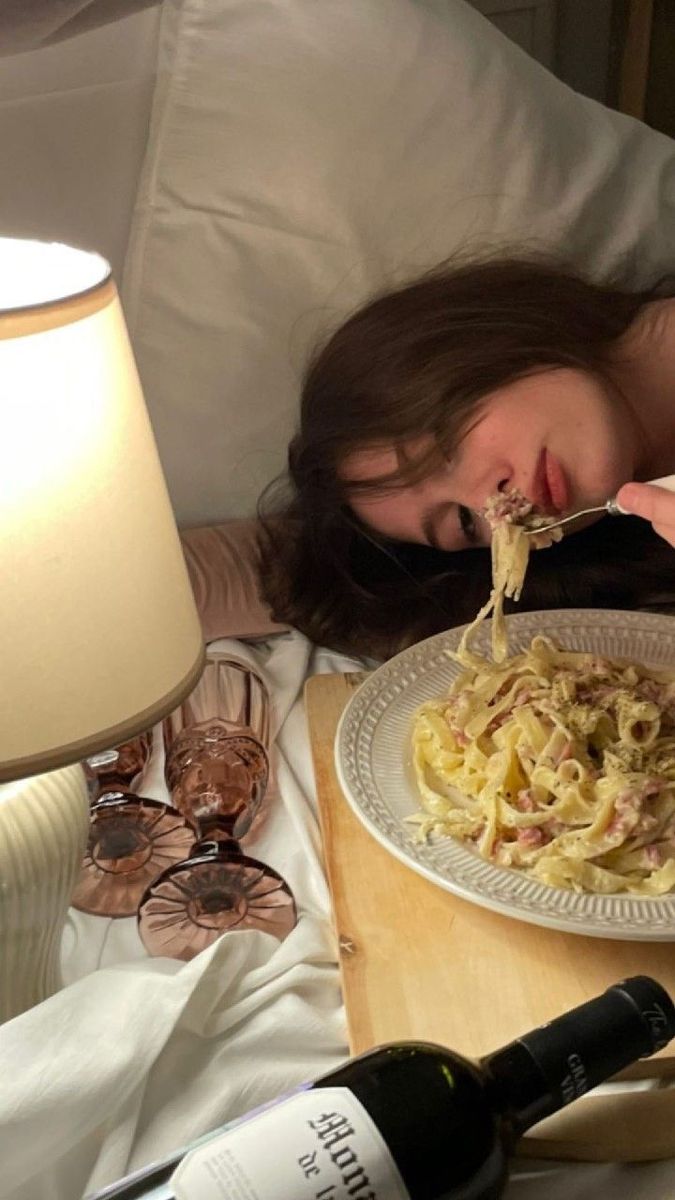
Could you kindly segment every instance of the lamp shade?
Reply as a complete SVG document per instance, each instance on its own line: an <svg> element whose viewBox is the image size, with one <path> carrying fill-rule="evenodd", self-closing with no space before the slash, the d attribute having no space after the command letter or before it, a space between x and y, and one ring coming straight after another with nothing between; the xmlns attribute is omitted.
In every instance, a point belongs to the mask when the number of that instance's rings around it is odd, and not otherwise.
<svg viewBox="0 0 675 1200"><path fill-rule="evenodd" d="M0 238L0 627L0 782L48 771L120 743L162 718L195 686L203 664L203 640L180 544L116 289L107 263L98 255L55 244Z"/></svg>

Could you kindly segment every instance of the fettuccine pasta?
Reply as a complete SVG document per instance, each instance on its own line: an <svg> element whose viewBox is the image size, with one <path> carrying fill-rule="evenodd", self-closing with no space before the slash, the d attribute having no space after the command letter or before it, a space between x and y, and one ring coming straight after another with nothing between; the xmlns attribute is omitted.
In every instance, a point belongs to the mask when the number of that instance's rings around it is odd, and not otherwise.
<svg viewBox="0 0 675 1200"><path fill-rule="evenodd" d="M504 625L497 639L498 661L485 660L471 651L468 638L490 608L502 620L500 595L525 575L528 543L522 560L522 537L505 536L492 557L497 567L491 600L467 632L455 656L465 669L445 697L426 702L415 715L413 733L414 767L423 809L412 817L422 838L438 833L466 840L485 858L499 865L523 869L546 884L597 893L664 894L675 887L675 674L587 653L560 650L548 637L535 637L527 651L508 658Z"/></svg>
<svg viewBox="0 0 675 1200"><path fill-rule="evenodd" d="M543 549L562 537L559 529L547 531L545 517L536 513L532 504L515 489L489 497L483 512L492 530L491 545L492 587L488 600L464 633L459 649L460 656L468 665L472 660L469 644L475 632L485 619L492 614L492 654L495 662L503 661L507 653L507 635L503 609L504 598L520 599L531 549ZM537 530L534 534L528 531Z"/></svg>

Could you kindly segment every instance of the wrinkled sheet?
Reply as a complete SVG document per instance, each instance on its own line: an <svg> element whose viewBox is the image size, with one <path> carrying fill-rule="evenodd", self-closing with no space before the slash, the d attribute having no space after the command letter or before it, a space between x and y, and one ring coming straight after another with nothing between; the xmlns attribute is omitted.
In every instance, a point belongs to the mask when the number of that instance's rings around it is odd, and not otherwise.
<svg viewBox="0 0 675 1200"><path fill-rule="evenodd" d="M199 1135L339 1063L348 1053L328 891L322 866L319 829L302 694L305 677L316 672L362 669L365 663L313 648L294 632L255 644L222 641L213 644L251 662L265 678L271 692L274 776L264 816L244 842L245 848L277 869L291 884L300 912L299 924L282 944L257 930L228 935L189 963L147 957L132 920L111 921L71 911L63 942L64 990L0 1029L0 1197L4 1200L76 1200L127 1172L166 1155ZM508 1200L597 1200L660 1200L675 1195L675 1169L671 1162L627 1167L516 1162ZM165 795L159 753L143 790L159 798Z"/></svg>
<svg viewBox="0 0 675 1200"><path fill-rule="evenodd" d="M109 23L158 4L161 0L2 0L0 7L0 56L24 52L68 38Z"/></svg>

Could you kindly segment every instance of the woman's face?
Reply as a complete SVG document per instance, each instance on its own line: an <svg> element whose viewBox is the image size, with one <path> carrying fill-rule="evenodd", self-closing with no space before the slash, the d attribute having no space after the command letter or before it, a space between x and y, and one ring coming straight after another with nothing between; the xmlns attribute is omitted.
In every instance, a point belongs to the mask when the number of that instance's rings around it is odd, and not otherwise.
<svg viewBox="0 0 675 1200"><path fill-rule="evenodd" d="M625 405L609 384L579 370L562 368L535 373L499 389L486 399L453 456L420 481L387 491L355 494L349 502L353 511L369 528L395 540L428 544L442 550L455 550L489 542L489 528L479 513L489 496L500 490L516 488L544 513L557 514L601 504L634 474L636 453L634 430ZM399 452L393 447L355 451L346 460L340 473L345 480L375 480L400 466ZM409 457L426 448L422 438L403 449Z"/></svg>

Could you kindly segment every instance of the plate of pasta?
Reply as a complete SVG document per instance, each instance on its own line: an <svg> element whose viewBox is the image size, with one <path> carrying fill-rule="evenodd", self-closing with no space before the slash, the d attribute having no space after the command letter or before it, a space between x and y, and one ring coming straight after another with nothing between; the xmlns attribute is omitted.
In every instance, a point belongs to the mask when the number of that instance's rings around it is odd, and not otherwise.
<svg viewBox="0 0 675 1200"><path fill-rule="evenodd" d="M634 940L675 941L675 617L613 610L565 610L513 614L506 619L508 655L495 662L490 620L477 625L467 652L466 627L439 634L404 651L370 675L347 704L336 733L335 760L341 787L358 818L390 853L436 884L465 899L517 919L588 936Z"/></svg>

